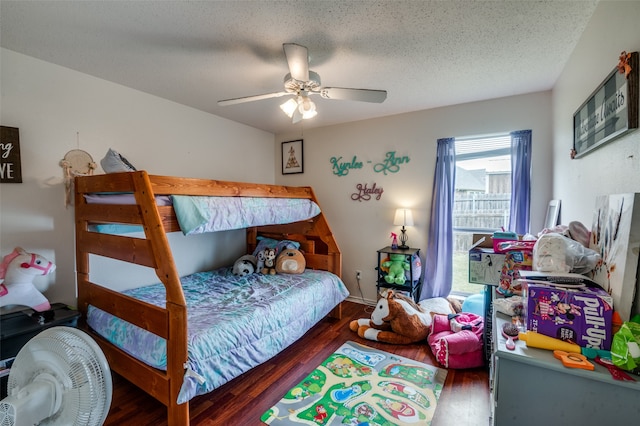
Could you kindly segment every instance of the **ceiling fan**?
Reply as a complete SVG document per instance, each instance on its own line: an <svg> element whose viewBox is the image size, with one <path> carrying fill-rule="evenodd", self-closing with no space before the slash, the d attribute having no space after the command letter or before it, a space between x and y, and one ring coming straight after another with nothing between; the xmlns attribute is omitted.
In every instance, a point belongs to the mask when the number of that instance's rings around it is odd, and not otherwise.
<svg viewBox="0 0 640 426"><path fill-rule="evenodd" d="M308 51L306 47L293 43L284 43L283 48L290 72L284 77L284 91L217 101L219 105L224 106L285 96L294 96L279 106L291 118L294 124L304 119L308 119L317 115L315 103L310 99L310 95L318 95L326 99L359 101L375 103L382 103L386 98L387 94L386 90L380 90L328 87L322 87L320 77L317 73L309 69L309 60Z"/></svg>

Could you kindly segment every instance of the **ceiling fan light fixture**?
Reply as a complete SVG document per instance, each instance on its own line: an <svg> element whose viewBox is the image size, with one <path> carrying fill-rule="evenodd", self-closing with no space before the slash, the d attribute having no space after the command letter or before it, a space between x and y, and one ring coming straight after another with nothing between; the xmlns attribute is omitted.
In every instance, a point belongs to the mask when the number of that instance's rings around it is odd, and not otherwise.
<svg viewBox="0 0 640 426"><path fill-rule="evenodd" d="M294 113L294 112L298 107L298 102L293 98L291 98L287 100L287 101L280 105L280 107L286 115L291 119Z"/></svg>
<svg viewBox="0 0 640 426"><path fill-rule="evenodd" d="M301 112L300 114L299 108L295 108L292 117L292 124L295 124L303 120L303 116Z"/></svg>
<svg viewBox="0 0 640 426"><path fill-rule="evenodd" d="M314 111L307 111L302 114L302 118L305 119L310 119L316 116L317 115L317 111L313 110Z"/></svg>
<svg viewBox="0 0 640 426"><path fill-rule="evenodd" d="M311 119L317 115L315 103L310 99L308 95L319 95L324 99L358 101L376 103L383 103L387 96L387 92L383 90L331 87L322 87L320 76L315 72L309 69L309 55L306 47L293 43L284 43L283 48L289 70L284 79L284 91L263 94L222 100L218 101L218 105L224 106L285 96L292 97L280 105L281 109L291 120L295 124L305 119Z"/></svg>
<svg viewBox="0 0 640 426"><path fill-rule="evenodd" d="M309 119L314 117L317 115L316 106L314 102L310 100L308 96L299 96L299 104L298 109L301 114L303 119Z"/></svg>
<svg viewBox="0 0 640 426"><path fill-rule="evenodd" d="M314 102L310 100L308 96L304 95L299 95L295 98L291 98L279 106L288 117L293 119L294 124L304 119L309 119L314 117L317 115L316 106Z"/></svg>

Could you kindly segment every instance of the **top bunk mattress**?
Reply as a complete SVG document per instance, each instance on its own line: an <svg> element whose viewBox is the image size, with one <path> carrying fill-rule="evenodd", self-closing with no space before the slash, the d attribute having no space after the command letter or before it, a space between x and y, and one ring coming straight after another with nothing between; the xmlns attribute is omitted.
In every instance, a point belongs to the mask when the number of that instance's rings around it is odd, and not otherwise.
<svg viewBox="0 0 640 426"><path fill-rule="evenodd" d="M304 198L276 198L254 197L198 196L171 195L173 196L155 196L157 206L173 206L180 228L184 235L188 235L229 230L244 229L257 226L291 223L310 219L320 214L320 208L314 201ZM84 196L88 204L136 204L134 194L120 194L90 194ZM111 233L140 231L141 227L134 227L114 225L97 225L94 230L98 232Z"/></svg>
<svg viewBox="0 0 640 426"><path fill-rule="evenodd" d="M350 294L338 276L326 271L306 269L303 274L281 274L271 275L253 274L242 277L233 275L230 268L222 268L217 270L198 273L180 278L187 305L188 329L188 358L185 375L178 403L186 402L194 396L209 392L252 368L271 358L298 339ZM166 369L166 340L89 305L87 320L90 327L103 337L133 356L155 368ZM161 283L125 291L127 295L160 307L165 307L165 288Z"/></svg>

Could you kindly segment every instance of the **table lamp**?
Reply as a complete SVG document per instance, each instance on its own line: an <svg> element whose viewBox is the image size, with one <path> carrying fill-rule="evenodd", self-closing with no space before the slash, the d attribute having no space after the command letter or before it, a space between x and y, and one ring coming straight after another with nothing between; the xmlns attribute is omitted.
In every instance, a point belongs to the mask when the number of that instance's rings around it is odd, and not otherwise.
<svg viewBox="0 0 640 426"><path fill-rule="evenodd" d="M414 224L412 214L412 210L408 209L401 208L396 210L395 215L394 221L394 225L398 226L402 226L400 238L400 245L397 247L400 249L407 249L410 247L406 244L408 238L407 238L405 226L413 226Z"/></svg>

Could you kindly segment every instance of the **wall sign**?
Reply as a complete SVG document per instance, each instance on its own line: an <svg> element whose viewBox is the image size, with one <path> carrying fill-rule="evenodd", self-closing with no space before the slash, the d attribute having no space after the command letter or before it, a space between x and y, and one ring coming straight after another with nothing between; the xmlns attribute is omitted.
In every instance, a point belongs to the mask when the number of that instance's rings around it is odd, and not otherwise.
<svg viewBox="0 0 640 426"><path fill-rule="evenodd" d="M355 201L370 201L373 197L377 201L379 201L384 191L382 187L377 187L376 182L370 187L368 187L367 183L361 184L360 183L355 186L357 191L351 194L351 199Z"/></svg>
<svg viewBox="0 0 640 426"><path fill-rule="evenodd" d="M387 172L394 173L398 172L400 169L400 164L407 163L410 161L409 157L407 156L396 157L395 151L391 151L386 153L386 157L381 163L377 163L374 167L374 172L381 172L386 175Z"/></svg>
<svg viewBox="0 0 640 426"><path fill-rule="evenodd" d="M331 161L333 174L340 176L344 176L348 174L350 170L355 169L363 169L363 163L357 160L357 156L354 156L350 162L343 161L342 157L333 157L329 160Z"/></svg>
<svg viewBox="0 0 640 426"><path fill-rule="evenodd" d="M19 128L0 126L0 183L22 183L21 164L19 140Z"/></svg>
<svg viewBox="0 0 640 426"><path fill-rule="evenodd" d="M638 87L639 69L638 52L627 53L622 51L620 63L606 78L573 115L574 137L572 158L578 158L614 139L638 127Z"/></svg>
<svg viewBox="0 0 640 426"><path fill-rule="evenodd" d="M385 154L385 158L380 162L372 166L374 172L386 174L389 173L397 173L400 169L400 165L409 162L410 158L407 156L396 156L395 151L390 151ZM332 166L332 173L340 177L348 175L351 170L358 170L364 168L364 162L358 159L355 154L350 161L341 157L331 157L330 162ZM372 164L372 160L367 160L366 164Z"/></svg>

